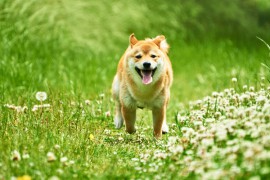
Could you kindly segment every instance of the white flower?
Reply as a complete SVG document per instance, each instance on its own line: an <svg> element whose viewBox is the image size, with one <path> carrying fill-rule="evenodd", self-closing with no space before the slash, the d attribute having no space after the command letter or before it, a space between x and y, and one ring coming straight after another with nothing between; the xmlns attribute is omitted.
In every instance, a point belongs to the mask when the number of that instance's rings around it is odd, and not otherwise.
<svg viewBox="0 0 270 180"><path fill-rule="evenodd" d="M215 119L213 118L206 118L205 121L207 123L211 123L215 122Z"/></svg>
<svg viewBox="0 0 270 180"><path fill-rule="evenodd" d="M69 160L68 159L67 157L62 157L60 160L60 162L65 163Z"/></svg>
<svg viewBox="0 0 270 180"><path fill-rule="evenodd" d="M75 164L75 161L74 160L70 160L69 163L69 165L71 165Z"/></svg>
<svg viewBox="0 0 270 180"><path fill-rule="evenodd" d="M195 121L193 122L194 126L199 126L199 127L203 125L203 122L201 121Z"/></svg>
<svg viewBox="0 0 270 180"><path fill-rule="evenodd" d="M178 112L177 116L177 120L182 123L186 121L188 118L187 116L181 116Z"/></svg>
<svg viewBox="0 0 270 180"><path fill-rule="evenodd" d="M48 152L47 155L47 161L50 162L55 161L57 159L54 153L52 152Z"/></svg>
<svg viewBox="0 0 270 180"><path fill-rule="evenodd" d="M56 176L53 176L48 179L50 180L60 180L60 178Z"/></svg>
<svg viewBox="0 0 270 180"><path fill-rule="evenodd" d="M233 77L235 78L232 78L232 82L235 83L237 82L237 78Z"/></svg>
<svg viewBox="0 0 270 180"><path fill-rule="evenodd" d="M165 153L164 152L156 151L154 154L154 158L157 159L165 159L168 155Z"/></svg>
<svg viewBox="0 0 270 180"><path fill-rule="evenodd" d="M53 147L56 149L60 149L60 145L57 144Z"/></svg>
<svg viewBox="0 0 270 180"><path fill-rule="evenodd" d="M240 101L242 102L246 102L250 99L250 95L248 94L242 94L240 97Z"/></svg>
<svg viewBox="0 0 270 180"><path fill-rule="evenodd" d="M242 130L243 129L239 129L236 131L236 135L240 138L244 138L246 135L246 131Z"/></svg>
<svg viewBox="0 0 270 180"><path fill-rule="evenodd" d="M244 157L247 159L249 159L253 157L254 156L254 152L250 149L247 149L244 153Z"/></svg>
<svg viewBox="0 0 270 180"><path fill-rule="evenodd" d="M212 95L214 98L218 97L219 93L218 95L218 92L213 92Z"/></svg>
<svg viewBox="0 0 270 180"><path fill-rule="evenodd" d="M32 109L33 112L37 111L38 109L37 105L34 105L34 107Z"/></svg>
<svg viewBox="0 0 270 180"><path fill-rule="evenodd" d="M20 153L16 150L15 149L12 153L12 158L10 158L14 161L20 161L21 159L21 157Z"/></svg>
<svg viewBox="0 0 270 180"><path fill-rule="evenodd" d="M221 112L217 112L219 111L215 112L214 117L218 119L219 119L220 115L221 117Z"/></svg>
<svg viewBox="0 0 270 180"><path fill-rule="evenodd" d="M255 92L255 89L252 85L249 89L249 91L253 92L254 90Z"/></svg>
<svg viewBox="0 0 270 180"><path fill-rule="evenodd" d="M202 100L197 100L196 103L199 107L202 103Z"/></svg>
<svg viewBox="0 0 270 180"><path fill-rule="evenodd" d="M89 100L85 100L85 104L88 105L90 105L91 101Z"/></svg>
<svg viewBox="0 0 270 180"><path fill-rule="evenodd" d="M105 128L104 133L107 135L111 134L111 130L107 129L106 130Z"/></svg>
<svg viewBox="0 0 270 180"><path fill-rule="evenodd" d="M18 113L26 112L25 111L29 108L27 106L23 106L22 108L22 106L18 106L7 104L5 104L4 107L6 107L10 109L14 110Z"/></svg>
<svg viewBox="0 0 270 180"><path fill-rule="evenodd" d="M227 139L227 131L223 129L221 129L217 131L216 134L217 140L222 141Z"/></svg>
<svg viewBox="0 0 270 180"><path fill-rule="evenodd" d="M122 137L118 137L119 142L120 141L123 141L125 139Z"/></svg>
<svg viewBox="0 0 270 180"><path fill-rule="evenodd" d="M98 95L100 96L99 97L103 99L105 96L105 95L106 94L102 93Z"/></svg>
<svg viewBox="0 0 270 180"><path fill-rule="evenodd" d="M139 161L139 159L137 158L133 158L130 160L135 161Z"/></svg>
<svg viewBox="0 0 270 180"><path fill-rule="evenodd" d="M41 102L46 100L47 98L47 93L45 92L37 92L36 94L36 98L38 101L42 101Z"/></svg>
<svg viewBox="0 0 270 180"><path fill-rule="evenodd" d="M267 100L265 96L260 95L260 96L257 97L256 100L257 103L264 104L266 101Z"/></svg>
<svg viewBox="0 0 270 180"><path fill-rule="evenodd" d="M105 112L105 116L108 117L112 116L111 115L110 111L106 111L108 112Z"/></svg>
<svg viewBox="0 0 270 180"><path fill-rule="evenodd" d="M201 144L204 146L208 147L214 145L214 139L210 138L204 138L206 139L202 139Z"/></svg>
<svg viewBox="0 0 270 180"><path fill-rule="evenodd" d="M49 104L43 104L39 105L34 105L32 109L33 112L38 110L39 109L45 108L49 108L52 106Z"/></svg>
<svg viewBox="0 0 270 180"><path fill-rule="evenodd" d="M174 147L172 146L173 147L169 147L169 151L174 154L181 154L184 150L183 146L179 145L178 145Z"/></svg>
<svg viewBox="0 0 270 180"><path fill-rule="evenodd" d="M168 144L166 145L171 146L175 144L176 144L177 140L178 142L178 137L176 136L170 136L168 139Z"/></svg>
<svg viewBox="0 0 270 180"><path fill-rule="evenodd" d="M16 110L18 113L24 112L28 109L27 106L20 107L22 106L18 106L17 105Z"/></svg>
<svg viewBox="0 0 270 180"><path fill-rule="evenodd" d="M183 137L189 138L194 135L194 130L191 128L186 127L182 127L181 130L183 134Z"/></svg>
<svg viewBox="0 0 270 180"><path fill-rule="evenodd" d="M23 154L22 157L24 159L29 159L30 158L29 154L25 153L27 154Z"/></svg>

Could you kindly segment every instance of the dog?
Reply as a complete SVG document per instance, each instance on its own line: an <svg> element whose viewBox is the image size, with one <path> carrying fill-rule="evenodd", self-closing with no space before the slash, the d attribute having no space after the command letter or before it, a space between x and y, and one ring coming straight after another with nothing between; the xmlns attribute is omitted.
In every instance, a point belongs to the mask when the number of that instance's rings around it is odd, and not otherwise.
<svg viewBox="0 0 270 180"><path fill-rule="evenodd" d="M116 128L121 128L125 122L126 133L127 132L131 134L136 132L135 126L136 114L136 110L138 107L143 108L148 108L152 110L153 122L153 134L156 139L160 139L163 133L167 133L169 129L166 123L166 111L170 97L170 90L173 80L173 74L171 62L168 56L168 52L169 46L166 41L165 36L160 35L152 39L138 40L133 33L129 38L129 45L118 64L117 71L112 84L112 90L113 98L115 101L115 110L114 123Z"/></svg>

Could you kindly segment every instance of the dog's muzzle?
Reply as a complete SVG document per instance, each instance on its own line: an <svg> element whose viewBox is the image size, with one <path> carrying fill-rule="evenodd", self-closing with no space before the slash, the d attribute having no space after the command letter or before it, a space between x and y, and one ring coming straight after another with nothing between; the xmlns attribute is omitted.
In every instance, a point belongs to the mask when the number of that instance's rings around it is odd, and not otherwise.
<svg viewBox="0 0 270 180"><path fill-rule="evenodd" d="M148 68L140 69L137 67L135 67L135 69L139 75L142 79L143 84L147 84L146 85L151 83L152 82L152 78L154 75L157 68L152 69Z"/></svg>

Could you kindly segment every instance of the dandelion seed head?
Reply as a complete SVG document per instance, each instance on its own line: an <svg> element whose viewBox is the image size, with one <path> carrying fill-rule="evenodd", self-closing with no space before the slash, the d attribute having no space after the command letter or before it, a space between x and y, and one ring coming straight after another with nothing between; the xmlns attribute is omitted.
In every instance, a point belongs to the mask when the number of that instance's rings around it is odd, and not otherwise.
<svg viewBox="0 0 270 180"><path fill-rule="evenodd" d="M42 102L46 100L47 98L47 93L45 92L37 92L36 94L36 98L37 100Z"/></svg>

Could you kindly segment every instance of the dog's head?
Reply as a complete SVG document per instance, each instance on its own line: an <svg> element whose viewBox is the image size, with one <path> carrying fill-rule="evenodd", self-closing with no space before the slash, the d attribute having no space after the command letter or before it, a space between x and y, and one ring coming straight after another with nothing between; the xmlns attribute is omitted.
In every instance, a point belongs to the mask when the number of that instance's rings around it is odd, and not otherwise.
<svg viewBox="0 0 270 180"><path fill-rule="evenodd" d="M129 69L138 81L139 78L142 82L142 83L146 85L151 83L159 78L164 71L166 65L165 62L169 47L166 41L165 36L161 35L156 37L152 39L141 40L137 40L134 34L131 34L129 39L130 43L130 46L127 52L127 57Z"/></svg>

